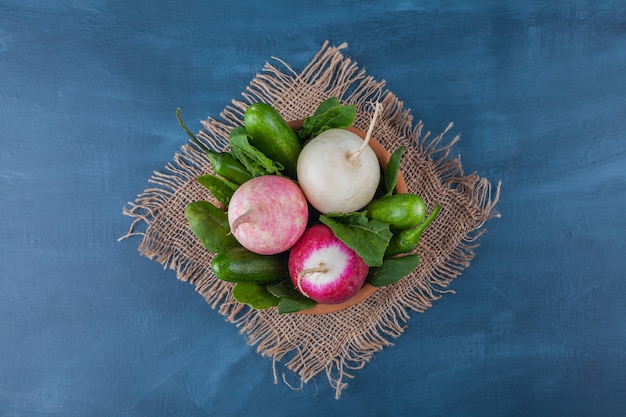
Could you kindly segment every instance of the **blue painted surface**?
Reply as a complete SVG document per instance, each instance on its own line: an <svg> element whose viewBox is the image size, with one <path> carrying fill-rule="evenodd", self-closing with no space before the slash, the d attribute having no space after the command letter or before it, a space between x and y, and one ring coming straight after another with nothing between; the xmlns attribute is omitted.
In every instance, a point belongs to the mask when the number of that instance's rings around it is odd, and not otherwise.
<svg viewBox="0 0 626 417"><path fill-rule="evenodd" d="M235 416L386 415L455 416L623 416L626 409L626 216L626 8L622 1L504 2L319 1L165 2L2 0L0 4L0 384L0 416ZM163 167L186 139L174 119L174 109L180 105L190 126L199 129L199 119L216 115L245 87L271 55L280 57L300 71L326 39L350 44L347 53L374 77L384 80L428 130L439 132L452 120L462 139L455 147L467 170L503 182L499 220L490 221L471 267L450 286L454 288L424 314L414 315L405 334L357 374L337 402L323 375L296 392L272 381L271 361L259 357L236 330L206 305L191 287L136 252L138 240L117 241L130 224L120 209L146 187L150 173Z"/></svg>

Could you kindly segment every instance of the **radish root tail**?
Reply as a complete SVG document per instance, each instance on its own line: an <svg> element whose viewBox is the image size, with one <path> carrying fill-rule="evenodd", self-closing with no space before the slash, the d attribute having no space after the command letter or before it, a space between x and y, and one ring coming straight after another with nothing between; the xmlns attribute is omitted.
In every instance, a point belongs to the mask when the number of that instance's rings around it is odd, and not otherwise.
<svg viewBox="0 0 626 417"><path fill-rule="evenodd" d="M304 276L309 275L315 273L324 273L328 272L328 268L326 268L324 263L320 263L318 267L304 269L299 272L297 276L297 282L296 282L298 290L305 296L311 298L302 287L301 281Z"/></svg>
<svg viewBox="0 0 626 417"><path fill-rule="evenodd" d="M349 155L348 159L350 163L354 164L358 163L360 155L364 151L368 144L371 138L372 133L379 114L382 111L383 107L380 102L376 102L374 106L374 113L364 140L363 143L357 151Z"/></svg>
<svg viewBox="0 0 626 417"><path fill-rule="evenodd" d="M230 233L234 233L241 225L241 224L246 223L250 220L250 214L254 211L252 210L247 210L239 216L232 222L231 229Z"/></svg>

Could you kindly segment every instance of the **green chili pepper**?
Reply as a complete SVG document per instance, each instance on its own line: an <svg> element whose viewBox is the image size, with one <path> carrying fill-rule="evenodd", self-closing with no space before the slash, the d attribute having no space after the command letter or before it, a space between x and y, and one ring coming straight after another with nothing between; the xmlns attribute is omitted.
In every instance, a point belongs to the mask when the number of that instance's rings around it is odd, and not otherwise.
<svg viewBox="0 0 626 417"><path fill-rule="evenodd" d="M441 209L438 203L425 220L418 226L412 229L402 231L392 236L385 252L385 257L387 257L409 252L416 248L418 245L421 237L423 233L436 217Z"/></svg>
<svg viewBox="0 0 626 417"><path fill-rule="evenodd" d="M228 207L231 197L239 186L216 175L207 174L197 178L198 182L210 191L210 192L216 199L220 203L225 207Z"/></svg>
<svg viewBox="0 0 626 417"><path fill-rule="evenodd" d="M242 163L234 158L229 152L217 152L209 150L205 151L212 164L214 171L222 176L234 184L240 185L249 180L252 179L252 176Z"/></svg>
<svg viewBox="0 0 626 417"><path fill-rule="evenodd" d="M185 132L189 135L193 142L205 152L211 163L215 172L233 183L240 185L253 178L250 173L242 163L236 159L228 152L218 152L210 149L200 142L194 134L187 128L182 119L180 113L180 107L176 111L176 115L179 123Z"/></svg>

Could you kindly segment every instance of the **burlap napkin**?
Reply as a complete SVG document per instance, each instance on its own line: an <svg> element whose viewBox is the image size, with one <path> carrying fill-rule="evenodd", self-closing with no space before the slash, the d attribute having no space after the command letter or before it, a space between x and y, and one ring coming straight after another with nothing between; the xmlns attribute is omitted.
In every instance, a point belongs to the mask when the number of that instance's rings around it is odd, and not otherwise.
<svg viewBox="0 0 626 417"><path fill-rule="evenodd" d="M176 271L177 279L191 283L213 308L241 329L247 343L255 345L259 354L273 358L274 382L278 382L276 364L281 363L304 384L323 371L339 397L353 371L360 369L378 352L402 334L411 312L423 312L446 291L447 285L468 267L486 220L499 215L494 210L499 194L499 184L493 196L490 181L475 174L465 175L459 158L450 158L449 153L458 136L444 144L443 137L452 125L436 138L422 132L422 122L414 124L412 115L392 93L386 90L384 81L376 81L340 51L347 46L332 47L326 42L302 72L298 73L276 57L276 66L267 63L242 94L243 101L234 100L222 113L219 120L210 118L203 122L204 130L198 134L207 146L220 151L227 148L229 131L236 125L241 125L245 108L252 102L262 101L273 105L287 121L309 116L323 100L334 95L357 108L356 127L367 131L373 111L372 102L382 102L384 109L375 125L373 137L391 152L401 145L408 147L402 157L401 169L410 192L420 195L431 209L437 201L443 208L436 220L426 231L417 250L422 260L418 268L409 276L391 286L380 289L364 301L344 311L323 315L278 314L276 309L256 311L234 301L231 295L231 284L220 281L210 271L211 254L206 251L191 232L184 216L184 207L192 201L210 199L209 193L195 181L198 176L212 172L209 161L201 151L190 143L183 146L162 172L155 172L150 180L154 187L147 189L123 210L134 219L127 236L142 235L140 253Z"/></svg>

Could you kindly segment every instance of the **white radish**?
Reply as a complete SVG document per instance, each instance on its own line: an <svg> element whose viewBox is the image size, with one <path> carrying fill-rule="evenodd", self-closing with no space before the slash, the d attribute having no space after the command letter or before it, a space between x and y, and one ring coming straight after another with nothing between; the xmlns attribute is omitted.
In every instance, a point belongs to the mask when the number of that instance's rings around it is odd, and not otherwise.
<svg viewBox="0 0 626 417"><path fill-rule="evenodd" d="M312 206L322 213L336 212L341 213L356 212L372 200L378 187L380 179L380 166L376 154L368 144L379 109L381 104L377 104L374 115L365 139L347 129L329 129L321 133L306 144L300 153L297 164L297 176L299 184L307 199Z"/></svg>
<svg viewBox="0 0 626 417"><path fill-rule="evenodd" d="M228 209L228 219L231 231L239 243L250 251L264 255L271 255L283 252L291 248L304 232L308 221L308 204L300 188L291 180L285 177L272 175L266 175L251 179L240 186L233 195L230 201Z"/></svg>
<svg viewBox="0 0 626 417"><path fill-rule="evenodd" d="M293 283L297 290L304 295L322 304L338 304L346 301L353 297L362 287L368 274L369 268L363 259L353 250L336 237L330 227L323 224L316 224L305 231L290 252L288 263L289 272Z"/></svg>

